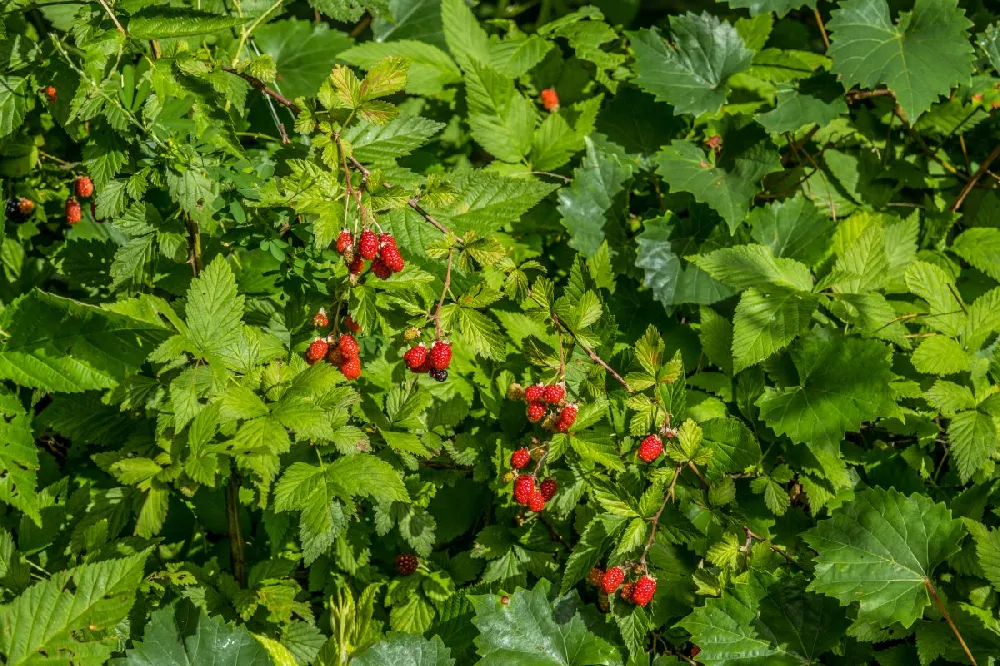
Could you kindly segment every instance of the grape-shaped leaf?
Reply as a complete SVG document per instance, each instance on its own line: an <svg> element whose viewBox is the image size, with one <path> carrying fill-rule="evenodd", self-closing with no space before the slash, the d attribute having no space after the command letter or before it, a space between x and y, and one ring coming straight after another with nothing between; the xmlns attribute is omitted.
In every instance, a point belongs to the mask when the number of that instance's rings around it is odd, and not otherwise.
<svg viewBox="0 0 1000 666"><path fill-rule="evenodd" d="M829 518L804 534L803 539L818 553L815 577L808 589L835 597L844 605L860 602L859 621L874 621L887 625L897 621L907 628L921 616L929 602L930 576L936 567L959 549L965 530L960 521L952 518L950 510L942 503L935 503L926 496L915 494L908 497L895 490L876 488L858 493L853 502L846 503Z"/></svg>
<svg viewBox="0 0 1000 666"><path fill-rule="evenodd" d="M972 24L957 5L957 0L917 0L912 11L899 16L895 24L891 21L889 4L884 0L847 0L831 13L833 18L828 24L831 36L831 46L829 53L833 60L833 70L847 86L857 85L863 88L872 88L883 83L894 93L900 106L912 122L954 86L968 79L973 67L973 48L969 40L968 29Z"/></svg>
<svg viewBox="0 0 1000 666"><path fill-rule="evenodd" d="M672 104L679 113L699 114L716 111L725 103L728 90L726 83L731 76L750 67L753 55L733 26L708 13L697 15L690 12L671 20L673 46L654 28L629 33L635 55L636 82L644 90L655 95L657 99Z"/></svg>

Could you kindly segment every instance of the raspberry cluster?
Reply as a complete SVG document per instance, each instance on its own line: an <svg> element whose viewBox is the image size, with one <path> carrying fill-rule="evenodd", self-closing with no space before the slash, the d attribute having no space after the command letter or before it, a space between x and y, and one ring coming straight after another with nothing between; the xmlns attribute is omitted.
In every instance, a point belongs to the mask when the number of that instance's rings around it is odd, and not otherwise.
<svg viewBox="0 0 1000 666"><path fill-rule="evenodd" d="M578 405L566 402L566 388L563 382L547 385L539 383L523 388L517 384L513 384L508 391L508 398L515 400L523 400L527 402L526 415L529 421L533 423L542 422L542 427L548 431L567 432L574 425L578 412Z"/></svg>
<svg viewBox="0 0 1000 666"><path fill-rule="evenodd" d="M442 382L446 380L448 376L447 369L451 363L452 351L450 342L442 340L436 340L428 350L424 342L420 342L410 347L403 355L404 361L411 371L417 373L427 373L437 381Z"/></svg>
<svg viewBox="0 0 1000 666"><path fill-rule="evenodd" d="M316 337L308 347L305 353L305 360L312 365L324 359L328 362L338 367L346 379L351 380L357 379L361 375L360 346L352 333L344 333L337 336ZM321 321L324 325L328 324L328 320L322 308L314 317L313 322Z"/></svg>
<svg viewBox="0 0 1000 666"><path fill-rule="evenodd" d="M6 201L5 208L5 218L13 222L18 223L25 222L31 215L34 209L34 204L30 199L23 197L11 197Z"/></svg>
<svg viewBox="0 0 1000 666"><path fill-rule="evenodd" d="M537 488L535 474L520 474L515 479L513 489L513 496L516 502L527 507L530 511L538 513L544 510L547 502L554 497L558 489L558 484L554 478L545 478ZM531 460L532 456L528 448L523 447L514 451L511 456L510 464L513 469L520 470L526 467Z"/></svg>
<svg viewBox="0 0 1000 666"><path fill-rule="evenodd" d="M370 259L372 272L380 279L386 279L394 273L402 271L406 264L396 244L395 238L389 233L377 234L370 229L366 229L356 238L349 229L344 228L340 233L336 241L336 249L343 257L352 275L361 275L365 269L365 261Z"/></svg>
<svg viewBox="0 0 1000 666"><path fill-rule="evenodd" d="M413 554L408 553L398 555L395 559L395 566L399 574L406 576L410 575L417 570L419 563L417 556Z"/></svg>
<svg viewBox="0 0 1000 666"><path fill-rule="evenodd" d="M79 200L71 196L65 201L65 214L66 220L69 225L74 225L79 223L82 218L82 209Z"/></svg>
<svg viewBox="0 0 1000 666"><path fill-rule="evenodd" d="M604 592L609 595L614 593L621 588L620 593L621 598L643 607L649 604L656 592L656 579L646 573L634 581L625 582L626 574L624 567L619 566L609 567L602 575L599 569L592 569L588 576L588 582L592 583L600 575L599 585Z"/></svg>

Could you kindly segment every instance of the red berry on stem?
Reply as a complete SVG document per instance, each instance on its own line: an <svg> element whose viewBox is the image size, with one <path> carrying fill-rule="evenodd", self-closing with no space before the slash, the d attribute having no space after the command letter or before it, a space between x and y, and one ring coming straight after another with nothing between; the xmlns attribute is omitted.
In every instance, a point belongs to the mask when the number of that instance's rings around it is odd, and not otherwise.
<svg viewBox="0 0 1000 666"><path fill-rule="evenodd" d="M530 462L531 458L529 450L526 448L521 448L514 451L511 456L510 463L514 469L522 469Z"/></svg>
<svg viewBox="0 0 1000 666"><path fill-rule="evenodd" d="M433 368L439 370L447 369L450 364L452 353L450 343L444 341L438 340L433 345L430 352L430 359Z"/></svg>
<svg viewBox="0 0 1000 666"><path fill-rule="evenodd" d="M559 108L559 96L553 88L546 88L541 91L540 96L541 103L546 110L551 111Z"/></svg>
<svg viewBox="0 0 1000 666"><path fill-rule="evenodd" d="M315 363L325 357L329 348L328 342L322 338L316 338L308 347L305 354L305 358L309 364Z"/></svg>
<svg viewBox="0 0 1000 666"><path fill-rule="evenodd" d="M544 386L540 384L536 384L526 388L524 392L526 402L539 402L544 401Z"/></svg>
<svg viewBox="0 0 1000 666"><path fill-rule="evenodd" d="M542 402L533 402L528 404L526 410L526 414L529 421L533 423L536 423L540 421L544 418L547 411L547 406Z"/></svg>
<svg viewBox="0 0 1000 666"><path fill-rule="evenodd" d="M345 228L340 233L336 242L336 249L338 253L343 254L353 245L353 237L350 231Z"/></svg>
<svg viewBox="0 0 1000 666"><path fill-rule="evenodd" d="M631 595L631 600L637 605L644 607L652 600L656 590L656 579L646 574L635 583L635 587Z"/></svg>
<svg viewBox="0 0 1000 666"><path fill-rule="evenodd" d="M71 197L65 201L65 213L68 224L75 225L81 221L82 213L81 206L78 200L72 197Z"/></svg>
<svg viewBox="0 0 1000 666"><path fill-rule="evenodd" d="M355 338L350 333L345 333L340 335L338 346L344 359L357 357L360 350L359 345Z"/></svg>
<svg viewBox="0 0 1000 666"><path fill-rule="evenodd" d="M400 554L395 559L395 565L397 570L401 575L408 576L415 572L418 567L419 561L415 554Z"/></svg>
<svg viewBox="0 0 1000 666"><path fill-rule="evenodd" d="M574 404L568 404L561 411L557 425L557 430L560 432L565 432L569 430L576 421L578 411L578 407Z"/></svg>
<svg viewBox="0 0 1000 666"><path fill-rule="evenodd" d="M90 177L86 176L80 176L75 181L75 190L78 197L87 199L92 196L94 192L94 186Z"/></svg>
<svg viewBox="0 0 1000 666"><path fill-rule="evenodd" d="M359 240L359 251L361 256L365 259L374 259L378 254L379 246L376 234L368 228L361 233Z"/></svg>
<svg viewBox="0 0 1000 666"><path fill-rule="evenodd" d="M347 380L354 380L361 376L361 366L360 359L356 356L354 357L343 359L340 366L340 370Z"/></svg>
<svg viewBox="0 0 1000 666"><path fill-rule="evenodd" d="M397 273L403 270L405 263L401 254L395 245L386 245L381 249L380 257L392 273Z"/></svg>
<svg viewBox="0 0 1000 666"><path fill-rule="evenodd" d="M535 484L533 476L522 475L517 477L514 483L513 496L516 502L523 505L528 505L535 490Z"/></svg>
<svg viewBox="0 0 1000 666"><path fill-rule="evenodd" d="M601 585L604 576L604 572L601 568L593 567L588 573L586 579L587 583L593 586L597 586Z"/></svg>
<svg viewBox="0 0 1000 666"><path fill-rule="evenodd" d="M601 586L604 591L609 594L613 593L622 583L624 581L625 573L623 567L609 567L601 579Z"/></svg>
<svg viewBox="0 0 1000 666"><path fill-rule="evenodd" d="M546 501L551 500L556 494L558 486L557 482L551 478L547 478L540 485L540 492Z"/></svg>
<svg viewBox="0 0 1000 666"><path fill-rule="evenodd" d="M57 93L56 88L52 85L47 85L44 91L49 103L56 103L57 99Z"/></svg>
<svg viewBox="0 0 1000 666"><path fill-rule="evenodd" d="M635 587L635 582L629 582L624 585L621 589L620 594L621 598L627 600L631 600Z"/></svg>
<svg viewBox="0 0 1000 666"><path fill-rule="evenodd" d="M377 258L372 261L371 267L374 274L381 279L386 279L391 276L392 272L381 258Z"/></svg>
<svg viewBox="0 0 1000 666"><path fill-rule="evenodd" d="M419 344L412 347L404 353L404 360L407 366L413 371L415 371L423 365L427 358L428 352L426 346L422 343Z"/></svg>
<svg viewBox="0 0 1000 666"><path fill-rule="evenodd" d="M321 308L314 316L312 320L313 326L317 328L324 328L329 325L329 321L325 309Z"/></svg>
<svg viewBox="0 0 1000 666"><path fill-rule="evenodd" d="M355 322L348 313L345 317L344 324L347 329L353 333L356 334L360 333L361 329L361 326Z"/></svg>
<svg viewBox="0 0 1000 666"><path fill-rule="evenodd" d="M363 259L357 255L349 265L349 272L354 275L360 275L364 270L365 265ZM374 269L374 263L373 266Z"/></svg>
<svg viewBox="0 0 1000 666"><path fill-rule="evenodd" d="M546 502L540 491L534 491L529 500L528 507L530 511L538 513L544 510Z"/></svg>
<svg viewBox="0 0 1000 666"><path fill-rule="evenodd" d="M396 246L396 241L394 237L391 233L381 233L378 238L378 242L380 246L389 245Z"/></svg>
<svg viewBox="0 0 1000 666"><path fill-rule="evenodd" d="M652 434L643 439L638 450L638 456L644 463L651 463L663 452L663 444L661 438L654 434Z"/></svg>
<svg viewBox="0 0 1000 666"><path fill-rule="evenodd" d="M566 394L565 385L562 383L552 385L544 387L544 401L551 404L557 404L563 400Z"/></svg>

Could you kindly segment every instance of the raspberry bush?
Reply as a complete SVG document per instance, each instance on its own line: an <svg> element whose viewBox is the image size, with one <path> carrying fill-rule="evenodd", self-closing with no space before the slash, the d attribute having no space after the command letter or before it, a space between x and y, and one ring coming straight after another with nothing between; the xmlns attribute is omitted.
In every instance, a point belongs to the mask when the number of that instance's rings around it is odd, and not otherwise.
<svg viewBox="0 0 1000 666"><path fill-rule="evenodd" d="M0 656L2 664L445 665L606 665L991 664L1000 659L1000 196L1000 10L985 0L728 0L723 2L444 0L10 0L0 10L0 186L5 204L0 251Z"/></svg>

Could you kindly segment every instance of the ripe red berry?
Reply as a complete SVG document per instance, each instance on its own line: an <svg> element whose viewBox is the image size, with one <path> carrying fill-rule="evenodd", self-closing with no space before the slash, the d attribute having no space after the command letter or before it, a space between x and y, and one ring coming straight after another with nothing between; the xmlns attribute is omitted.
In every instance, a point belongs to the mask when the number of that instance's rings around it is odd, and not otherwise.
<svg viewBox="0 0 1000 666"><path fill-rule="evenodd" d="M561 411L557 425L557 430L560 432L565 432L569 430L576 421L578 411L578 407L574 404L568 404Z"/></svg>
<svg viewBox="0 0 1000 666"><path fill-rule="evenodd" d="M433 369L444 370L450 365L452 354L450 343L444 341L438 340L432 346L430 353L430 358Z"/></svg>
<svg viewBox="0 0 1000 666"><path fill-rule="evenodd" d="M549 385L544 388L544 401L551 404L557 404L564 399L566 392L564 384L560 383L559 384Z"/></svg>
<svg viewBox="0 0 1000 666"><path fill-rule="evenodd" d="M701 652L701 648L697 646L693 646L689 652L689 656L693 658L698 656Z"/></svg>
<svg viewBox="0 0 1000 666"><path fill-rule="evenodd" d="M517 477L514 483L513 496L516 502L523 505L528 505L535 490L535 484L533 476L522 475Z"/></svg>
<svg viewBox="0 0 1000 666"><path fill-rule="evenodd" d="M338 253L343 254L353 245L353 237L350 231L345 228L340 233L336 242L336 249Z"/></svg>
<svg viewBox="0 0 1000 666"><path fill-rule="evenodd" d="M75 190L78 197L86 199L92 196L94 192L94 186L90 177L86 176L80 176L75 181Z"/></svg>
<svg viewBox="0 0 1000 666"><path fill-rule="evenodd" d="M313 326L316 328L324 328L329 325L329 321L325 309L321 308L314 316L312 320Z"/></svg>
<svg viewBox="0 0 1000 666"><path fill-rule="evenodd" d="M349 358L344 358L340 365L340 370L346 379L351 380L357 379L361 374L361 366L360 359L356 356Z"/></svg>
<svg viewBox="0 0 1000 666"><path fill-rule="evenodd" d="M546 503L545 499L539 491L534 491L529 500L528 507L530 511L538 513L544 510Z"/></svg>
<svg viewBox="0 0 1000 666"><path fill-rule="evenodd" d="M431 361L430 354L427 354L424 360L418 367L413 370L416 374L428 373L434 370Z"/></svg>
<svg viewBox="0 0 1000 666"><path fill-rule="evenodd" d="M396 246L396 241L394 237L391 233L381 233L378 238L378 242L380 246L387 245Z"/></svg>
<svg viewBox="0 0 1000 666"><path fill-rule="evenodd" d="M360 333L361 329L361 326L355 322L348 313L345 317L344 324L347 329L353 333L356 334Z"/></svg>
<svg viewBox="0 0 1000 666"><path fill-rule="evenodd" d="M544 386L540 384L536 384L526 388L524 391L524 397L527 402L540 402L544 401Z"/></svg>
<svg viewBox="0 0 1000 666"><path fill-rule="evenodd" d="M628 582L623 585L621 589L620 594L621 598L627 600L631 600L635 587L635 582Z"/></svg>
<svg viewBox="0 0 1000 666"><path fill-rule="evenodd" d="M359 251L361 256L366 259L374 259L378 254L379 246L377 237L375 233L368 228L361 233L359 240Z"/></svg>
<svg viewBox="0 0 1000 666"><path fill-rule="evenodd" d="M392 273L397 273L403 270L405 263L401 254L395 245L386 245L381 249L380 257Z"/></svg>
<svg viewBox="0 0 1000 666"><path fill-rule="evenodd" d="M373 272L379 279L386 279L391 276L392 272L381 258L377 258L371 262L371 267Z"/></svg>
<svg viewBox="0 0 1000 666"><path fill-rule="evenodd" d="M49 103L56 103L57 99L56 89L53 85L49 85L43 90L47 98Z"/></svg>
<svg viewBox="0 0 1000 666"><path fill-rule="evenodd" d="M308 363L312 364L317 362L325 357L329 348L327 340L320 338L316 338L308 347L305 354L305 358Z"/></svg>
<svg viewBox="0 0 1000 666"><path fill-rule="evenodd" d="M526 448L521 448L514 451L511 456L510 463L514 469L522 469L529 463L531 458L529 450Z"/></svg>
<svg viewBox="0 0 1000 666"><path fill-rule="evenodd" d="M547 410L547 406L542 402L530 402L526 409L526 414L529 421L533 423L536 423L540 421L545 417Z"/></svg>
<svg viewBox="0 0 1000 666"><path fill-rule="evenodd" d="M601 588L608 594L613 593L622 583L624 581L625 573L623 568L615 566L607 569L601 581Z"/></svg>
<svg viewBox="0 0 1000 666"><path fill-rule="evenodd" d="M638 450L638 456L644 463L651 463L663 452L663 443L659 436L652 434L643 439Z"/></svg>
<svg viewBox="0 0 1000 666"><path fill-rule="evenodd" d="M597 586L601 585L604 574L604 572L601 568L593 567L588 573L586 579L587 583L593 586Z"/></svg>
<svg viewBox="0 0 1000 666"><path fill-rule="evenodd" d="M422 343L420 343L407 350L404 354L404 361L411 371L415 371L420 368L427 358L428 352L426 346Z"/></svg>
<svg viewBox="0 0 1000 666"><path fill-rule="evenodd" d="M559 108L559 99L556 91L552 88L546 88L541 91L540 96L541 103L546 110L551 111Z"/></svg>
<svg viewBox="0 0 1000 666"><path fill-rule="evenodd" d="M81 206L78 200L70 196L65 203L65 212L67 223L71 225L75 225L81 221L82 213Z"/></svg>
<svg viewBox="0 0 1000 666"><path fill-rule="evenodd" d="M636 605L644 607L652 600L656 590L656 579L646 574L637 581L631 595L631 599Z"/></svg>
<svg viewBox="0 0 1000 666"><path fill-rule="evenodd" d="M410 575L415 572L418 567L419 561L415 554L400 554L395 559L395 566L399 574L406 576Z"/></svg>
<svg viewBox="0 0 1000 666"><path fill-rule="evenodd" d="M349 272L353 275L357 275L361 274L364 270L365 266L364 261L360 256L356 256L353 260L349 265ZM374 269L374 263L373 266Z"/></svg>
<svg viewBox="0 0 1000 666"><path fill-rule="evenodd" d="M357 357L360 350L357 340L349 333L340 334L338 345L342 355L345 359Z"/></svg>
<svg viewBox="0 0 1000 666"><path fill-rule="evenodd" d="M557 482L551 478L543 480L540 486L540 492L546 501L551 500L556 494L558 486Z"/></svg>

